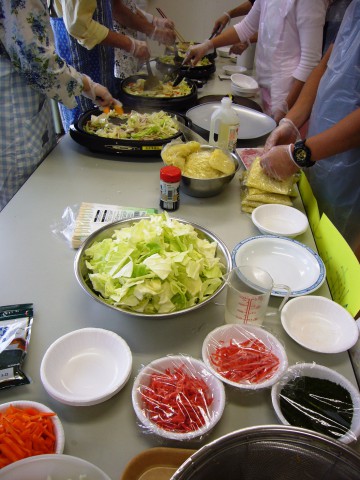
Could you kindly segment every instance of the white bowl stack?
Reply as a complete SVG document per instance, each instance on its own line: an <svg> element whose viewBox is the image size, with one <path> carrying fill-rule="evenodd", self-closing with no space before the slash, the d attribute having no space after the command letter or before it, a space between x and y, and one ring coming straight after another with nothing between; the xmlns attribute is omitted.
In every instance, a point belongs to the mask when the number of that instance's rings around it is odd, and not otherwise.
<svg viewBox="0 0 360 480"><path fill-rule="evenodd" d="M234 95L245 97L249 97L253 96L257 94L259 89L259 86L256 80L250 76L239 73L231 75L231 88Z"/></svg>

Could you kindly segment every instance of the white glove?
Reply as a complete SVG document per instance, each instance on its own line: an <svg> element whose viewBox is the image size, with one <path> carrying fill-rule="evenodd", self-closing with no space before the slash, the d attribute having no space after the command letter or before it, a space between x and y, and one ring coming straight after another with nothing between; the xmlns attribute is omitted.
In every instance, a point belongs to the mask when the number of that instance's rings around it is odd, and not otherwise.
<svg viewBox="0 0 360 480"><path fill-rule="evenodd" d="M163 28L167 28L173 30L175 26L174 22L172 20L164 18L156 17L158 16L153 16L152 22L151 23L156 27Z"/></svg>
<svg viewBox="0 0 360 480"><path fill-rule="evenodd" d="M152 40L156 40L160 43L167 45L172 45L175 43L176 37L175 33L172 29L166 28L162 28L155 26L155 28L150 37Z"/></svg>
<svg viewBox="0 0 360 480"><path fill-rule="evenodd" d="M284 118L280 120L279 125L270 135L266 141L264 149L265 152L270 150L273 147L277 145L282 145L291 143L295 143L296 141L302 139L299 131L293 122L290 119Z"/></svg>
<svg viewBox="0 0 360 480"><path fill-rule="evenodd" d="M131 38L133 37L128 37L132 43L131 49L130 49L129 53L135 57L141 60L148 60L150 57L150 53L147 45L146 42L135 39Z"/></svg>
<svg viewBox="0 0 360 480"><path fill-rule="evenodd" d="M120 102L114 99L108 89L102 85L95 82L89 77L83 73L83 77L86 77L87 81L88 87L82 91L82 95L92 100L96 104L102 107L110 106Z"/></svg>
<svg viewBox="0 0 360 480"><path fill-rule="evenodd" d="M198 45L190 47L186 54L185 61L184 59L184 64L188 64L189 63L193 65L196 65L204 56L214 52L214 48L213 44L211 40L206 40L206 41Z"/></svg>
<svg viewBox="0 0 360 480"><path fill-rule="evenodd" d="M289 145L284 145L276 146L272 148L261 156L260 163L261 166L267 175L277 180L284 180L300 170L298 166L293 159L291 152L293 145L291 144Z"/></svg>

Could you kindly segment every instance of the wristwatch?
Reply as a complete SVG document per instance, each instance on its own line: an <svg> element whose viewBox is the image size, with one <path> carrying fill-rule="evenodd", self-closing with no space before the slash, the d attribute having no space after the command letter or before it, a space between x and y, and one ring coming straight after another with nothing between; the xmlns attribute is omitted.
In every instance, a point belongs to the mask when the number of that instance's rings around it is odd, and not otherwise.
<svg viewBox="0 0 360 480"><path fill-rule="evenodd" d="M311 158L311 151L309 147L305 144L306 140L305 138L305 140L301 140L296 142L294 145L294 149L292 153L292 157L295 163L301 168L309 167L313 166L316 162L312 161Z"/></svg>

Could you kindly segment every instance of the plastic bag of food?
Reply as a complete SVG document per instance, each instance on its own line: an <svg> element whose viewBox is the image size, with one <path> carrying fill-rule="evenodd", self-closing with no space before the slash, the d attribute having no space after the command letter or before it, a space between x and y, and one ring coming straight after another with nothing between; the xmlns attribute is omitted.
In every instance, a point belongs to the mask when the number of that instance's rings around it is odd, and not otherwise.
<svg viewBox="0 0 360 480"><path fill-rule="evenodd" d="M100 228L109 223L129 219L142 217L157 213L157 209L151 208L126 207L122 206L93 203L84 202L79 205L68 206L64 211L60 222L55 223L52 227L52 232L67 240L71 247L75 249L80 247L80 246L88 236Z"/></svg>
<svg viewBox="0 0 360 480"><path fill-rule="evenodd" d="M33 303L27 304L19 304L4 306L0 306L0 389L9 388L30 383L30 380L21 369L26 356L30 339L33 316Z"/></svg>
<svg viewBox="0 0 360 480"><path fill-rule="evenodd" d="M292 176L287 179L282 181L273 179L266 174L262 168L260 164L260 159L259 157L254 160L252 165L245 178L244 183L247 187L253 187L268 192L280 194L284 195L288 195L293 190L293 186L296 181L296 177Z"/></svg>

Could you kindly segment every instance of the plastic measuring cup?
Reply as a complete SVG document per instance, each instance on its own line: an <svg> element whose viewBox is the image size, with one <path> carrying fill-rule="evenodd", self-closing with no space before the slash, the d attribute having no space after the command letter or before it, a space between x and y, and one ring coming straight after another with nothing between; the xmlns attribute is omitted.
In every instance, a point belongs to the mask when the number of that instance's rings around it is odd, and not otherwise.
<svg viewBox="0 0 360 480"><path fill-rule="evenodd" d="M266 316L275 315L280 311L290 296L291 290L287 285L279 284L274 284L273 280L269 273L259 267L248 265L239 266L231 270L225 277L227 286L225 310L225 323L240 323L256 325L261 325ZM285 291L284 298L281 304L276 312L266 312L268 305L271 293L273 289Z"/></svg>

